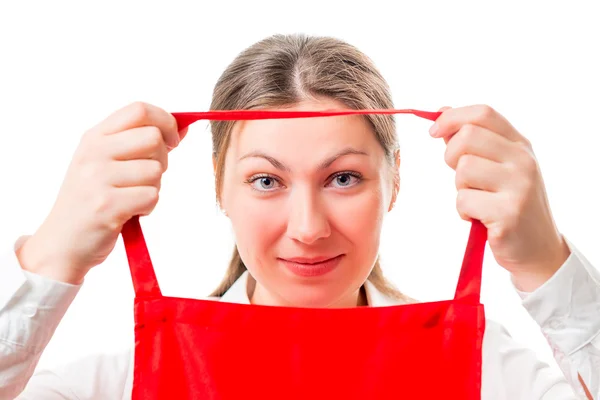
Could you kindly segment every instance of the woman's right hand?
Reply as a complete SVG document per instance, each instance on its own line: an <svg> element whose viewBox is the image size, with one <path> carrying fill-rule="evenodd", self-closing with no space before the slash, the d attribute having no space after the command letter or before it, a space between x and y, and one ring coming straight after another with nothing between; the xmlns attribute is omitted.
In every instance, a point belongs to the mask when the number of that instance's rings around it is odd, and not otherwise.
<svg viewBox="0 0 600 400"><path fill-rule="evenodd" d="M117 111L84 134L70 164L56 200L48 216L36 232L18 250L17 255L23 269L67 283L80 284L88 271L105 260L113 249L125 222L135 215L147 215L153 211L158 201L162 175L168 167L168 152L177 146L186 133L188 128L179 133L175 119L170 113L149 104L137 102Z"/></svg>

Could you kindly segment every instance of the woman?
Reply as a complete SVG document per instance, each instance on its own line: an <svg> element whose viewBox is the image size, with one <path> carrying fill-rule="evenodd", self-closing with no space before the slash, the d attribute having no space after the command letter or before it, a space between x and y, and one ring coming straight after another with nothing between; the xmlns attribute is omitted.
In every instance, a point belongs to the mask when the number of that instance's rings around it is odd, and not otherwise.
<svg viewBox="0 0 600 400"><path fill-rule="evenodd" d="M236 248L225 279L211 295L227 302L310 307L345 307L403 304L411 301L384 279L377 257L382 218L394 205L399 189L399 157L394 121L390 116L369 116L228 122L212 122L213 145L217 200L235 228ZM0 355L0 398L64 399L131 398L132 372L131 352L114 356L98 355L53 371L34 371L37 361L90 269L104 261L113 248L125 222L135 215L148 215L157 203L161 176L167 167L168 152L179 144L187 130L179 131L172 115L154 106L137 102L116 112L84 135L50 214L33 235L21 238L0 265ZM556 376L529 351L518 346L501 326L487 321L483 348L482 399L570 399L585 395L582 380L596 398L600 396L600 381L597 360L600 344L592 342L600 330L600 275L555 226L530 143L500 115L486 105L445 110L429 132L447 143L446 162L456 171L457 209L463 220L480 219L488 229L488 241L497 262L509 271L527 309L547 336L565 376ZM341 108L362 109L394 108L386 83L369 59L353 47L336 39L296 36L272 36L252 46L237 57L216 83L211 109L280 108L302 110Z"/></svg>

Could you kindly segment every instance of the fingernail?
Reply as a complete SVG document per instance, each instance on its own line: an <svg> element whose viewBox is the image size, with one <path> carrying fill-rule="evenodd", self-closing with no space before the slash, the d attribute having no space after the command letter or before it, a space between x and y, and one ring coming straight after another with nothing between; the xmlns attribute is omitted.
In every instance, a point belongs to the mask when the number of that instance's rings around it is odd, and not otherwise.
<svg viewBox="0 0 600 400"><path fill-rule="evenodd" d="M437 135L439 128L438 124L436 123L434 123L429 130L430 135L433 137L435 137Z"/></svg>

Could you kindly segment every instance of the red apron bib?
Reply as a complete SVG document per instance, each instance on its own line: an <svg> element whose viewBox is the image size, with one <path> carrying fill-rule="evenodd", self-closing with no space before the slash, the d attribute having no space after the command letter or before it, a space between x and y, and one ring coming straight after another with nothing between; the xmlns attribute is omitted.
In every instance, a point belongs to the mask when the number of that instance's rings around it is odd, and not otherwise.
<svg viewBox="0 0 600 400"><path fill-rule="evenodd" d="M473 220L454 300L383 307L366 307L342 309L310 309L237 304L162 296L138 220L135 216L125 224L122 233L135 289L135 361L132 399L192 399L391 399L480 399L483 335L485 327L484 310L480 300L481 274L487 231L481 222ZM240 120L271 118L289 118L376 113L380 114L411 113L434 121L441 114L409 110L353 110L316 112L280 111L223 111L175 114L181 129L199 119Z"/></svg>

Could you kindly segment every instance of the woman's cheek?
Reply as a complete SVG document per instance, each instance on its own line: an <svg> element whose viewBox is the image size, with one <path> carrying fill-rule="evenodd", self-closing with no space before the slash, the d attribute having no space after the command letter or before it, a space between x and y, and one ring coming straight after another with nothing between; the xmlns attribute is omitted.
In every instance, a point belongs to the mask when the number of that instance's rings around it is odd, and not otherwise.
<svg viewBox="0 0 600 400"><path fill-rule="evenodd" d="M330 205L331 220L336 229L344 236L353 243L355 247L364 250L377 252L377 249L368 249L364 248L366 244L370 243L375 245L378 243L384 211L384 207L380 190L366 190L358 194L339 199Z"/></svg>
<svg viewBox="0 0 600 400"><path fill-rule="evenodd" d="M281 235L285 230L285 226L282 222L286 218L282 215L284 212L284 208L277 204L276 199L263 199L249 198L243 199L239 197L233 202L236 210L233 215L230 212L236 242L241 255L251 265L259 265L265 262L264 258L269 258L276 257L274 251L276 243Z"/></svg>

